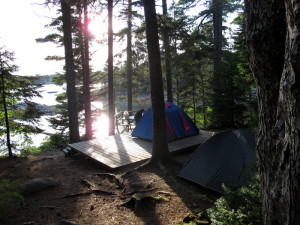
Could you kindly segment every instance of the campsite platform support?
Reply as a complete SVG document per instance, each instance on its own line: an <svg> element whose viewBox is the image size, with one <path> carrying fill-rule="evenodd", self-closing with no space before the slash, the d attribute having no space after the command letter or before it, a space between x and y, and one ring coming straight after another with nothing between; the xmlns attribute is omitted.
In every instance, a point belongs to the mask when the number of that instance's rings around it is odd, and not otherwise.
<svg viewBox="0 0 300 225"><path fill-rule="evenodd" d="M152 149L152 142L138 138L132 137L128 134L124 133L92 140L69 144L71 148L84 154L90 157L112 169L120 167L148 159L151 157ZM195 147L201 144L207 139L213 135L213 132L204 131L200 131L200 134L176 140L168 143L170 153L178 151L192 147Z"/></svg>

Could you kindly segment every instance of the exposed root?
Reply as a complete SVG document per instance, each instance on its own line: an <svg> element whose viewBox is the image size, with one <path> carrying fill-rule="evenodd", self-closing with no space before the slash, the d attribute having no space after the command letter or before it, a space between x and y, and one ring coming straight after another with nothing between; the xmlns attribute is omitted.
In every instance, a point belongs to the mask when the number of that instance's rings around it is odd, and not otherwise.
<svg viewBox="0 0 300 225"><path fill-rule="evenodd" d="M142 193L134 193L131 198L125 202L117 206L121 206L129 208L134 211L134 213L138 216L147 211L149 211L149 208L153 208L155 204L155 200L152 196Z"/></svg>
<svg viewBox="0 0 300 225"><path fill-rule="evenodd" d="M148 161L141 165L135 168L124 173L120 176L121 178L125 179L125 177L129 175L133 172L142 169L144 169L151 166L157 165L164 173L168 174L172 174L171 170L167 170L168 164L171 165L183 166L181 165L183 164L176 160L171 157L172 158L164 159L156 159L152 158L148 160Z"/></svg>
<svg viewBox="0 0 300 225"><path fill-rule="evenodd" d="M80 179L80 185L81 183L84 187L85 186L89 188L93 187L93 183L92 185L90 182L83 178Z"/></svg>
<svg viewBox="0 0 300 225"><path fill-rule="evenodd" d="M125 177L129 175L133 172L138 170L146 168L152 165L152 164L151 160L148 160L148 161L137 167L122 174L121 173L121 178L125 179Z"/></svg>
<svg viewBox="0 0 300 225"><path fill-rule="evenodd" d="M123 184L124 180L122 176L120 175L116 175L109 173L97 173L93 174L93 175L106 178L110 180L111 182L116 184L119 187L123 187Z"/></svg>
<svg viewBox="0 0 300 225"><path fill-rule="evenodd" d="M94 194L99 194L103 195L101 194L110 195L115 195L117 194L112 192L100 190L91 190L93 191L78 193L64 196L63 198L70 198L74 197L83 196Z"/></svg>

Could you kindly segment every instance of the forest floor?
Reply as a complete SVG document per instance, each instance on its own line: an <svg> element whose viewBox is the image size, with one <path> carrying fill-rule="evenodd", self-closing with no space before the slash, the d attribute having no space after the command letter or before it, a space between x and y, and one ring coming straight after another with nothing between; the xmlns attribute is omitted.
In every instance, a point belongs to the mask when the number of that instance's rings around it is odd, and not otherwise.
<svg viewBox="0 0 300 225"><path fill-rule="evenodd" d="M189 224L209 224L209 219L206 213L206 209L210 208L219 195L191 182L176 176L181 166L170 165L167 172L153 166L131 172L123 179L119 179L118 175L131 170L139 164L129 166L116 170L110 170L92 159L80 154L70 157L65 157L64 153L57 149L52 151L26 157L10 158L0 158L0 178L6 174L13 180L17 180L21 184L32 179L42 177L51 177L58 181L59 185L25 197L24 203L8 210L4 218L0 219L0 225L45 225L68 224L86 225L137 224L160 225L183 224L193 222ZM183 163L187 160L191 152L175 155L175 159Z"/></svg>

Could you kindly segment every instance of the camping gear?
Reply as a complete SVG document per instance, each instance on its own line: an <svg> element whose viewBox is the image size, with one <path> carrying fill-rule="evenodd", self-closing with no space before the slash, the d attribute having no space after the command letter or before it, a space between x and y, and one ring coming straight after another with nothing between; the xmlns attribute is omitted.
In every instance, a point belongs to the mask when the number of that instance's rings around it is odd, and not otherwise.
<svg viewBox="0 0 300 225"><path fill-rule="evenodd" d="M256 162L255 147L255 139L254 134L248 131L240 130L231 130L229 131L221 132L213 136L196 149L179 173L179 176L219 192L223 192L222 184L228 187L238 187L247 183L248 179L254 176L255 174L253 166Z"/></svg>
<svg viewBox="0 0 300 225"><path fill-rule="evenodd" d="M166 129L167 135L167 140L170 141L181 138L193 135L199 134L199 130L197 127L184 111L174 104L175 103L166 102L165 105L166 122L167 130ZM140 119L132 133L132 136L141 138L149 140L153 140L152 127L152 108L149 108L143 115Z"/></svg>
<svg viewBox="0 0 300 225"><path fill-rule="evenodd" d="M137 124L142 117L145 111L144 109L139 109L141 110L137 111L135 115L134 114L134 118L136 123Z"/></svg>

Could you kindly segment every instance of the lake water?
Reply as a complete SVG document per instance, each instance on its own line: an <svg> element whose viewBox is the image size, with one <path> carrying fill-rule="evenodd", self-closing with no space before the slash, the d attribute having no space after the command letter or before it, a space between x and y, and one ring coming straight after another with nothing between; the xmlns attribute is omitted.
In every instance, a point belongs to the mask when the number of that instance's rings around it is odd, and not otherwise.
<svg viewBox="0 0 300 225"><path fill-rule="evenodd" d="M41 105L44 110L49 111L49 113L41 117L39 121L39 127L45 132L38 134L34 134L30 135L30 138L33 142L33 146L39 147L45 140L49 134L55 134L56 130L52 128L50 122L47 120L52 116L56 116L50 114L51 109L54 109L55 105L59 103L56 100L57 95L61 93L65 92L65 86L60 86L52 84L47 84L42 87L38 89L40 91L41 97L35 97L31 99L34 103L35 102ZM103 110L107 104L107 100L98 100L92 102L92 110L96 109L101 113L98 113L93 125L95 131L94 135L95 137L106 136L108 135L108 118L106 114ZM124 101L116 101L116 113L119 111L124 111L128 105L125 98ZM143 106L134 105L135 110L142 108L146 108L149 106L149 102L145 96L140 96L140 99L146 99ZM11 137L12 141L20 142L23 138L21 135L16 137ZM80 127L80 133L84 135L84 129ZM83 112L80 112L79 115L84 116ZM146 105L144 104L148 101Z"/></svg>
<svg viewBox="0 0 300 225"><path fill-rule="evenodd" d="M53 109L57 103L56 99L57 95L63 92L64 92L64 88L65 87L52 84L47 84L38 89L39 92L40 90L41 97L35 97L31 99L30 100L36 103L40 104L43 110L47 111ZM42 133L38 134L34 134L30 135L30 138L33 142L33 146L39 147L41 144L45 139L48 135L47 134L53 134L55 133L55 130L51 127L49 122L48 120L51 116L50 114L46 114L40 118L38 127L45 131L46 135ZM12 136L11 139L12 142L23 142L24 138L21 134L16 136ZM19 152L18 148L15 152L15 154ZM7 152L5 152L1 154L7 154Z"/></svg>
<svg viewBox="0 0 300 225"><path fill-rule="evenodd" d="M48 84L39 89L42 96L41 98L36 97L31 100L42 105L46 108L50 109L55 107L55 105L59 103L56 100L57 95L61 93L65 92L65 86L60 86L52 84ZM40 128L44 130L44 132L40 134L32 135L32 139L34 143L34 146L38 147L44 140L48 135L46 134L55 134L56 130L52 128L48 120L52 116L56 115L46 115L41 117L40 122ZM95 136L101 136L108 135L108 120L106 114L102 112L102 113L98 115L94 124L95 128ZM92 101L92 109L94 110L96 109L100 111L104 109L103 102L99 101ZM82 136L85 132L83 128L79 129ZM78 114L83 117L83 111Z"/></svg>

